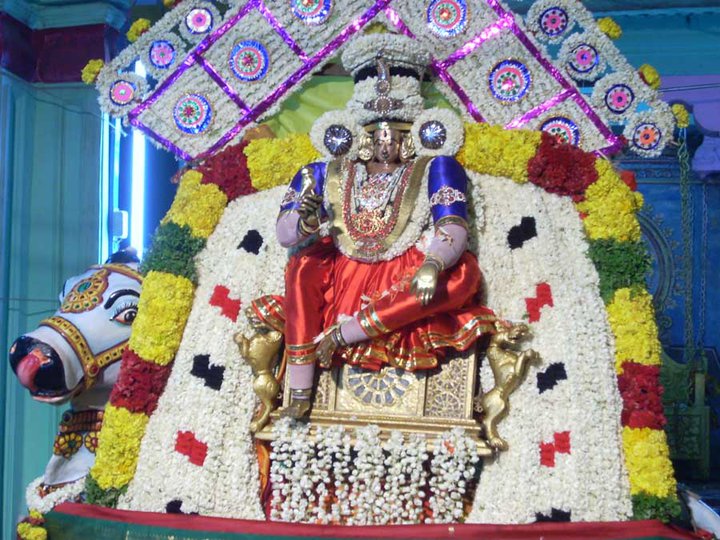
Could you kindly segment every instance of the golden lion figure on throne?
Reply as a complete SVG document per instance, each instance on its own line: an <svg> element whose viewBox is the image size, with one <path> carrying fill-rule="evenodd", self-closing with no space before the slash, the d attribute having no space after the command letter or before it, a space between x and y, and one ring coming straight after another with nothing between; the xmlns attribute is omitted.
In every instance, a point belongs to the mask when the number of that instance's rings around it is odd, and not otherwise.
<svg viewBox="0 0 720 540"><path fill-rule="evenodd" d="M376 372L388 366L408 372L436 369L449 351L467 351L484 335L495 333L495 314L479 302L482 277L476 256L467 250L469 181L466 172L453 156L462 144L462 121L449 111L436 109L424 110L420 88L430 55L408 46L409 37L389 34L359 38L343 55L343 63L355 80L354 94L345 110L324 114L313 127L314 138L321 134L329 159L309 164L296 173L282 201L276 228L279 243L293 251L286 268L285 296L265 296L253 301L250 316L255 324L284 334L288 370L289 402L280 415L299 419L310 411L316 364L323 368L347 364Z"/></svg>

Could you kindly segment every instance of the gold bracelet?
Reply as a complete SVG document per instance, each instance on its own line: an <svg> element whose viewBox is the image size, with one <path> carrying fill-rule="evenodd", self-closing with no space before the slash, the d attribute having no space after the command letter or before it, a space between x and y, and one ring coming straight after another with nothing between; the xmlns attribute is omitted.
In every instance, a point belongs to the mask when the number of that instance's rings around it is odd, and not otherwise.
<svg viewBox="0 0 720 540"><path fill-rule="evenodd" d="M316 233L319 229L319 226L313 229L309 227L305 221L301 218L299 221L299 225L298 226L300 233L304 236L309 236Z"/></svg>
<svg viewBox="0 0 720 540"><path fill-rule="evenodd" d="M445 264L443 260L436 256L430 253L427 253L424 260L423 264L430 263L436 266L438 272L442 272L445 268Z"/></svg>
<svg viewBox="0 0 720 540"><path fill-rule="evenodd" d="M434 226L436 230L442 226L451 224L460 226L468 230L468 225L466 220L461 217L453 215L449 215L441 218L434 222Z"/></svg>
<svg viewBox="0 0 720 540"><path fill-rule="evenodd" d="M335 344L337 348L347 347L348 344L342 335L340 326L337 326L331 333L331 338Z"/></svg>

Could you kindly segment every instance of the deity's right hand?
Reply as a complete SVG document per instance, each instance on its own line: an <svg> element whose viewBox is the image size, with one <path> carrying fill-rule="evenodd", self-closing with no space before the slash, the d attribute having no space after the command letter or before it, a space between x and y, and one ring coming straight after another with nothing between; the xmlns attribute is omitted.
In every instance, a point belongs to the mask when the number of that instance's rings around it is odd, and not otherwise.
<svg viewBox="0 0 720 540"><path fill-rule="evenodd" d="M312 193L303 196L297 210L300 216L301 230L306 234L310 234L314 232L318 229L320 220L319 217L319 211L322 204L323 196Z"/></svg>
<svg viewBox="0 0 720 540"><path fill-rule="evenodd" d="M300 204L297 211L302 218L308 218L313 216L317 217L318 213L323 201L322 195L312 193L304 195L300 201Z"/></svg>

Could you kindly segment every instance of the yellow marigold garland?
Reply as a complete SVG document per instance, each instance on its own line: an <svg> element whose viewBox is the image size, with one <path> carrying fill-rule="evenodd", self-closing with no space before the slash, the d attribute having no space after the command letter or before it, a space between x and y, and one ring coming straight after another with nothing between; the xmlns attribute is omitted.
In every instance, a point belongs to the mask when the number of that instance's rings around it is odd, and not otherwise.
<svg viewBox="0 0 720 540"><path fill-rule="evenodd" d="M598 180L587 188L585 195L585 200L577 204L578 211L586 214L584 224L588 237L593 240L600 239L613 239L622 242L626 241L633 242L639 240L641 233L639 223L635 216L636 212L642 208L643 198L641 194L633 191L624 183L608 161L598 158L595 165L599 175Z"/></svg>
<svg viewBox="0 0 720 540"><path fill-rule="evenodd" d="M598 27L601 31L611 39L615 40L620 38L622 35L622 29L616 21L610 17L605 17L597 20Z"/></svg>
<svg viewBox="0 0 720 540"><path fill-rule="evenodd" d="M87 63L82 70L81 75L81 80L86 84L94 84L100 72L104 66L104 61L100 59L91 59Z"/></svg>
<svg viewBox="0 0 720 540"><path fill-rule="evenodd" d="M629 474L632 495L643 493L661 498L675 497L676 485L672 464L670 460L665 431L646 428L634 428L624 427L622 432L626 464Z"/></svg>
<svg viewBox="0 0 720 540"><path fill-rule="evenodd" d="M151 25L150 20L143 18L139 18L133 22L126 34L127 39L130 43L134 43L140 36L149 30Z"/></svg>
<svg viewBox="0 0 720 540"><path fill-rule="evenodd" d="M646 83L652 88L656 90L660 88L661 84L661 79L659 74L657 70L651 65L647 64L643 64L638 70L641 76Z"/></svg>
<svg viewBox="0 0 720 540"><path fill-rule="evenodd" d="M129 346L143 360L166 366L174 359L194 300L194 285L186 277L158 271L151 271L145 276L137 317L133 325ZM99 437L100 441L95 464L91 471L90 477L101 490L122 489L131 481L136 469L140 446L149 418L143 413L134 413L122 407L116 407L109 404L105 412L104 424ZM183 176L171 209L162 221L188 226L195 237L207 238L215 228L227 203L227 196L214 184L201 184L202 173L190 171Z"/></svg>
<svg viewBox="0 0 720 540"><path fill-rule="evenodd" d="M611 328L615 337L616 357L616 370L620 375L623 371L622 364L626 362L633 362L646 365L661 365L661 352L651 295L642 288L623 288L616 291L611 302L607 307L608 317Z"/></svg>
<svg viewBox="0 0 720 540"><path fill-rule="evenodd" d="M102 489L121 488L129 483L135 472L141 442L149 417L142 413L134 413L124 408L108 404L105 410L102 429L99 435L99 447L95 463L92 469L92 476Z"/></svg>
<svg viewBox="0 0 720 540"><path fill-rule="evenodd" d="M250 142L245 150L245 153L253 187L259 191L269 189L281 185L287 185L300 168L318 159L320 155L312 144L308 135L304 134L296 134L280 139L257 139Z"/></svg>
<svg viewBox="0 0 720 540"><path fill-rule="evenodd" d="M675 118L677 127L682 129L689 127L690 123L690 116L688 111L685 106L679 103L677 103L672 105L671 109Z"/></svg>
<svg viewBox="0 0 720 540"><path fill-rule="evenodd" d="M514 130L506 130L499 126L493 126L486 124L465 124L465 143L456 156L458 160L464 167L479 173L509 178L518 183L524 183L528 181L527 163L535 155L541 140L541 135L540 131Z"/></svg>
<svg viewBox="0 0 720 540"><path fill-rule="evenodd" d="M17 525L17 535L20 540L47 540L48 537L47 532L43 527L37 526L26 522L22 522Z"/></svg>
<svg viewBox="0 0 720 540"><path fill-rule="evenodd" d="M142 293L139 300L137 316L133 324L129 345L140 357L161 365L167 365L172 361L180 343L186 322L191 310L194 297L194 287L191 281L184 277L162 272L150 271L144 279Z"/></svg>
<svg viewBox="0 0 720 540"><path fill-rule="evenodd" d="M202 174L196 171L188 171L183 176L171 208L160 223L164 224L171 221L179 225L188 225L194 237L207 238L213 231L224 211L227 201L226 195L214 184L201 184Z"/></svg>

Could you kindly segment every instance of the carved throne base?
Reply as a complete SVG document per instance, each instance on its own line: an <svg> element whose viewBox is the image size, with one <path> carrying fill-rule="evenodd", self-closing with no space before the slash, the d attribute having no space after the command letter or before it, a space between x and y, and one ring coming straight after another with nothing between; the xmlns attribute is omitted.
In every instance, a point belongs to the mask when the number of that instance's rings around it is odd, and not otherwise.
<svg viewBox="0 0 720 540"><path fill-rule="evenodd" d="M341 424L350 427L374 424L381 428L381 436L388 437L391 431L397 430L406 433L438 434L457 427L465 430L466 434L476 440L480 456L492 455L493 451L483 437L483 427L474 418L474 408L477 367L477 355L472 348L468 352L451 355L435 370L411 372L389 367L376 372L345 365L328 370L320 370L309 420L313 426L325 426ZM271 415L271 422L255 436L263 440L272 440L272 424L280 418L276 410ZM290 393L286 377L282 407L289 405Z"/></svg>

